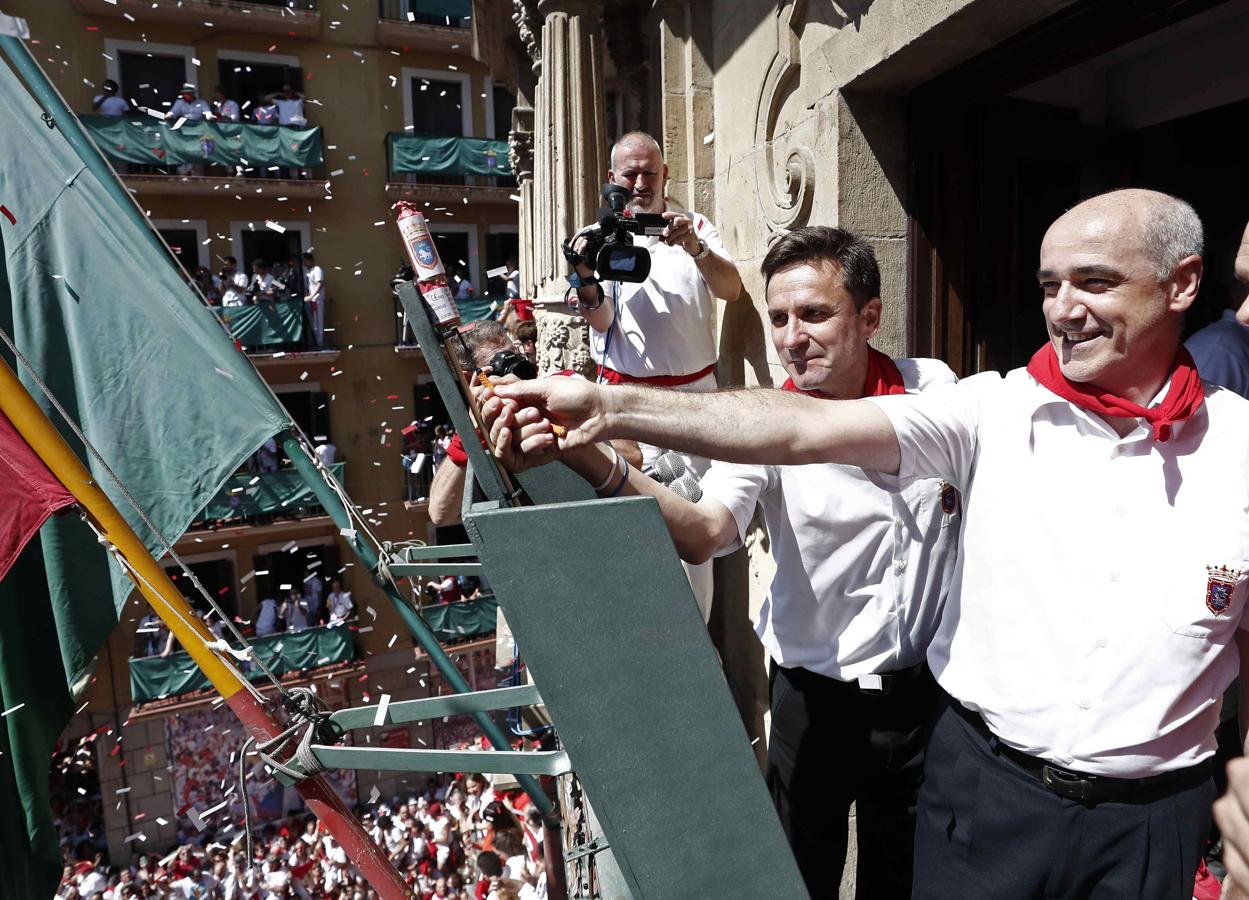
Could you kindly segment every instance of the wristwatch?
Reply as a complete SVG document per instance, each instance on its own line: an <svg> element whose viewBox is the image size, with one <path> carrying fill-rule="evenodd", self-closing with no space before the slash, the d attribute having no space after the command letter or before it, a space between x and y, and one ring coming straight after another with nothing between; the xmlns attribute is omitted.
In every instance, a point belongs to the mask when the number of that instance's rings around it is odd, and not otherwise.
<svg viewBox="0 0 1249 900"><path fill-rule="evenodd" d="M699 241L700 250L691 256L694 261L698 261L706 257L710 252L709 246L705 241L700 238Z"/></svg>

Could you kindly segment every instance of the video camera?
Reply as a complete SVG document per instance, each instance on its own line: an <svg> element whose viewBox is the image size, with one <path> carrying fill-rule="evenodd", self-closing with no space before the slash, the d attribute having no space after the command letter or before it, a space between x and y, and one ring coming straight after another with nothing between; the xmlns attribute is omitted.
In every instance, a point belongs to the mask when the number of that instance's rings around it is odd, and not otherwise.
<svg viewBox="0 0 1249 900"><path fill-rule="evenodd" d="M634 213L626 208L631 195L628 189L610 182L602 187L601 195L607 206L600 210L598 224L583 231L587 244L584 254L573 253L569 240L564 242L564 253L571 266L583 261L591 265L601 279L625 282L644 282L650 275L650 256L647 249L633 246L633 235L660 236L669 223L661 214Z"/></svg>

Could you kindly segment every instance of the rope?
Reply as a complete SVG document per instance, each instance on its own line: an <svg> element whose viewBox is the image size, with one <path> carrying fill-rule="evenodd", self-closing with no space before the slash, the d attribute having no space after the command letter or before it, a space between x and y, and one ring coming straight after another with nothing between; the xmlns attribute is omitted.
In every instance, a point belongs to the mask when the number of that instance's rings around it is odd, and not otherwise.
<svg viewBox="0 0 1249 900"><path fill-rule="evenodd" d="M313 753L312 744L333 744L338 742L342 730L330 722L331 711L324 701L310 688L292 687L282 700L291 716L291 724L282 732L263 742L257 742L255 736L249 736L244 742L239 754L238 783L244 811L244 827L248 868L253 864L252 830L249 799L245 785L246 757L252 744L264 764L298 783L327 769ZM289 756L284 760L278 760L277 755L285 750L298 736L298 740Z"/></svg>

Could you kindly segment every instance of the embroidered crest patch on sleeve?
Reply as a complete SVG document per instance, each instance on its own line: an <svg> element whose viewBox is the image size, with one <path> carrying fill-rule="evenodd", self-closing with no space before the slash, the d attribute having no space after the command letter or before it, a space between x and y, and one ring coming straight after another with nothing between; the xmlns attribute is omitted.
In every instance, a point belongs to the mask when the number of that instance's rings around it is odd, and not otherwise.
<svg viewBox="0 0 1249 900"><path fill-rule="evenodd" d="M1241 571L1223 566L1207 566L1208 578L1206 596L1206 605L1215 615L1220 615L1227 611L1231 603L1233 593Z"/></svg>

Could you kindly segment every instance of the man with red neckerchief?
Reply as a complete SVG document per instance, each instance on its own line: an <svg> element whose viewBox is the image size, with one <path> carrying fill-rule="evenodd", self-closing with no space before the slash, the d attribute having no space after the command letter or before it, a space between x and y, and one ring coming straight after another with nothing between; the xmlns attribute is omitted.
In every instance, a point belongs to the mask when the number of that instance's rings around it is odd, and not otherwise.
<svg viewBox="0 0 1249 900"><path fill-rule="evenodd" d="M916 395L827 402L760 390L656 397L639 388L603 390L576 384L508 385L495 391L495 431L517 437L512 451L525 464L603 437L631 437L743 462L786 464L841 462L874 470L885 487L916 477L941 477L963 492L962 538L951 589L927 659L947 700L928 743L918 812L914 889L915 898L1190 898L1214 794L1209 772L1221 695L1249 657L1244 615L1249 577L1249 401L1199 379L1179 341L1183 316L1197 295L1202 272L1203 227L1189 204L1159 192L1123 189L1086 200L1056 220L1042 242L1038 275L1050 341L1026 369L978 375ZM557 440L551 421L568 429Z"/></svg>
<svg viewBox="0 0 1249 900"><path fill-rule="evenodd" d="M856 803L858 895L878 900L909 898L916 800L923 766L924 727L936 708L937 690L923 658L937 623L953 567L959 528L958 492L940 479L917 479L895 493L874 484L859 467L826 463L797 466L748 465L714 462L701 480L702 500L693 505L631 471L628 491L655 495L683 558L696 564L742 546L759 504L763 508L777 570L755 628L770 658L771 719L765 779L808 889L817 897L836 892L847 851L849 807ZM783 390L829 399L908 394L956 381L946 364L930 359L891 359L868 345L880 327L880 271L870 244L842 228L806 227L787 234L774 244L760 266L766 281L767 313L773 344L789 375ZM575 450L564 461L594 484L604 479L610 460L589 461Z"/></svg>

